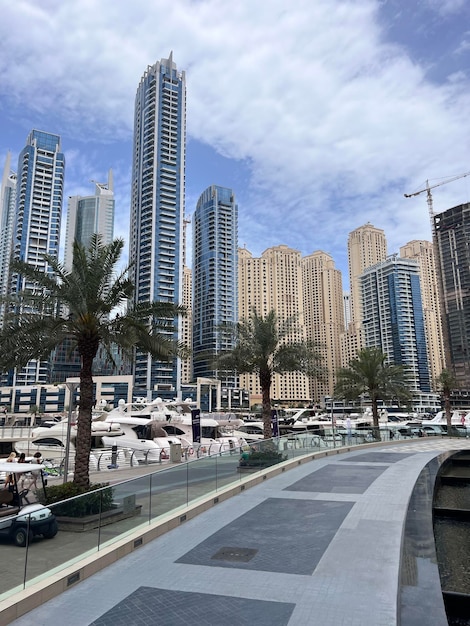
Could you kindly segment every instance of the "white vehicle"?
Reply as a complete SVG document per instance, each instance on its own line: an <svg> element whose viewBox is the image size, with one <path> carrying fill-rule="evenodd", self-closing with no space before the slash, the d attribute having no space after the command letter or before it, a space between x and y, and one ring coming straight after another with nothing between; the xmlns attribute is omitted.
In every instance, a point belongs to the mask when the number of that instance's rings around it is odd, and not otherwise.
<svg viewBox="0 0 470 626"><path fill-rule="evenodd" d="M41 535L45 538L52 538L56 535L58 530L57 521L50 509L38 503L29 504L27 500L28 489L20 490L19 485L20 477L27 472L39 473L42 480L42 472L46 467L41 464L11 463L4 461L0 463L0 472L5 473L6 481L4 489L0 491L0 535L12 540L17 546L23 547L29 544L35 536Z"/></svg>

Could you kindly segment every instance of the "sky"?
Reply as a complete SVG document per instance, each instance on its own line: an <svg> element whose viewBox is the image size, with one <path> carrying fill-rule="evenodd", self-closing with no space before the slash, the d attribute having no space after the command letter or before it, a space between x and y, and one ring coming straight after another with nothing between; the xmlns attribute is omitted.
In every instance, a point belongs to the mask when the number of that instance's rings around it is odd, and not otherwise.
<svg viewBox="0 0 470 626"><path fill-rule="evenodd" d="M258 256L269 247L285 244L306 255L320 249L332 255L347 287L347 241L349 232L368 222L385 231L390 254L412 239L432 239L425 193L406 199L404 195L422 190L429 179L436 214L470 199L470 176L446 182L470 171L468 121L470 117L470 4L465 0L241 0L135 0L131 3L112 0L0 0L0 170L10 149L13 168L32 128L60 134L66 159L63 231L67 196L93 194L93 180L106 182L108 169L113 168L116 200L115 235L128 240L134 97L146 67L172 53L179 70L185 70L187 85L186 215L191 218L200 195L211 183L233 188L239 207L239 244Z"/></svg>

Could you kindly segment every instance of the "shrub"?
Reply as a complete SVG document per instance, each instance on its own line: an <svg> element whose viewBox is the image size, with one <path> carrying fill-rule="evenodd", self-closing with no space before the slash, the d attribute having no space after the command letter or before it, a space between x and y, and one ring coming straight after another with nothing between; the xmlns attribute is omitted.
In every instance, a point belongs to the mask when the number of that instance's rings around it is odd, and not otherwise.
<svg viewBox="0 0 470 626"><path fill-rule="evenodd" d="M99 484L90 485L89 489L84 489L71 482L68 482L63 484L50 486L46 487L46 496L39 494L39 500L42 504L49 505L60 503L53 507L54 515L76 517L82 517L95 514L109 510L113 508L113 489L106 484Z"/></svg>
<svg viewBox="0 0 470 626"><path fill-rule="evenodd" d="M266 467L280 463L288 458L283 454L272 447L261 450L252 450L248 453L243 453L240 462L240 466L259 466Z"/></svg>

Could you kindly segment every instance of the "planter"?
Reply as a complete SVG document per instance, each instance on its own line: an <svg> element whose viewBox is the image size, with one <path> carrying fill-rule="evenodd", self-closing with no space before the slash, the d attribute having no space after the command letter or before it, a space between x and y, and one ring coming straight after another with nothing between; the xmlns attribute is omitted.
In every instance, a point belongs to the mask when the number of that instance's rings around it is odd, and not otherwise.
<svg viewBox="0 0 470 626"><path fill-rule="evenodd" d="M83 532L94 529L140 515L142 506L136 504L132 509L120 507L98 514L80 517L60 516L56 517L58 524L59 530L74 532Z"/></svg>

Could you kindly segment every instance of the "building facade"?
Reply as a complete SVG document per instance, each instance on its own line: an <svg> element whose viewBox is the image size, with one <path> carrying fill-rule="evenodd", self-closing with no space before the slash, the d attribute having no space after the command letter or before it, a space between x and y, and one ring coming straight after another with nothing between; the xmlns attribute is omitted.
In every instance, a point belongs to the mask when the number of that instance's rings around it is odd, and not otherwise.
<svg viewBox="0 0 470 626"><path fill-rule="evenodd" d="M427 241L414 240L400 247L400 257L414 259L419 263L420 280L428 355L431 379L433 385L445 367L445 357L439 294L436 260L433 243Z"/></svg>
<svg viewBox="0 0 470 626"><path fill-rule="evenodd" d="M285 245L281 245L267 249L260 257L256 259L247 249L239 249L239 320L248 319L254 307L258 315L266 316L271 310L275 311L280 322L285 321L293 316L297 316L297 328L288 339L294 342L300 342L306 339L306 333L304 321L302 281L302 264L300 252ZM308 377L298 372L287 372L283 375L275 374L272 381L271 398L276 401L287 403L293 401L302 403L311 401ZM262 396L257 375L242 375L240 379L240 386L249 390L252 397L258 399Z"/></svg>
<svg viewBox="0 0 470 626"><path fill-rule="evenodd" d="M88 196L70 196L68 202L64 254L64 264L67 271L71 271L73 262L73 245L75 240L88 248L92 234L100 234L104 245L112 243L114 227L114 200L112 171L110 169L107 183L101 183L95 182L95 194ZM70 351L71 342L66 340L55 349L51 358L50 383L63 383L69 376L78 376L81 366L81 360L77 351ZM122 358L121 351L115 346L113 352L115 366L111 363L104 349L100 346L96 357L94 361L93 370L96 375L129 374L130 364Z"/></svg>
<svg viewBox="0 0 470 626"><path fill-rule="evenodd" d="M362 299L360 277L366 269L384 260L387 255L387 246L384 230L374 227L372 224L368 223L350 232L348 239L348 253L351 318L353 323L361 324L363 318L362 311Z"/></svg>
<svg viewBox="0 0 470 626"><path fill-rule="evenodd" d="M310 379L310 395L317 402L322 402L324 397L333 395L336 378L336 371L341 365L341 350L340 337L345 332L344 303L341 272L335 268L333 258L321 250L302 258L303 305L306 334L307 339L315 342L318 346L318 351L323 357L322 365L328 370L324 379Z"/></svg>
<svg viewBox="0 0 470 626"><path fill-rule="evenodd" d="M189 384L192 380L192 295L192 270L188 267L185 266L183 273L183 305L186 309L186 315L183 317L181 327L181 341L188 348L190 352L189 356L181 361L181 378L182 384Z"/></svg>
<svg viewBox="0 0 470 626"><path fill-rule="evenodd" d="M100 233L102 242L105 246L113 241L115 204L113 186L113 175L110 169L107 183L101 183L95 182L95 194L88 196L69 196L68 203L64 252L64 263L67 271L71 271L73 258L73 244L75 240L87 247L93 234Z"/></svg>
<svg viewBox="0 0 470 626"><path fill-rule="evenodd" d="M448 345L448 351L447 366L454 370L460 388L470 390L470 203L464 203L434 216L434 225L436 240L439 272L442 288L442 296L441 309L443 314L445 327L444 332Z"/></svg>
<svg viewBox="0 0 470 626"><path fill-rule="evenodd" d="M186 106L186 81L184 72L179 72L170 54L169 59L164 59L147 68L138 87L135 102L134 136L130 226L130 251L129 255L135 287L135 302L163 301L181 304L183 287L183 231L185 184ZM181 367L178 358L169 363L155 361L149 355L137 352L134 367L135 392L144 397L174 397L178 392L181 382ZM181 320L175 320L176 326L181 325Z"/></svg>
<svg viewBox="0 0 470 626"><path fill-rule="evenodd" d="M12 252L13 240L13 230L15 222L16 210L16 194L17 178L16 174L11 171L11 154L7 153L0 191L0 293L1 297L5 297L9 293L10 265L10 260ZM4 305L0 303L0 325L2 322L4 311Z"/></svg>
<svg viewBox="0 0 470 626"><path fill-rule="evenodd" d="M347 238L350 292L349 300L350 312L350 321L346 327L346 331L341 337L341 358L343 367L347 367L352 359L356 357L359 350L364 347L364 342L362 322L363 317L362 308L362 298L360 282L360 277L365 269L385 259L387 254L387 246L384 231L368 223L351 232Z"/></svg>
<svg viewBox="0 0 470 626"><path fill-rule="evenodd" d="M30 264L45 272L51 272L51 269L42 256L47 254L57 258L59 253L61 214L63 196L65 157L61 150L61 141L58 135L37 130L32 130L27 139L26 145L19 155L17 174L16 218L14 226L13 253L15 258ZM48 382L49 374L49 362L30 361L25 368L14 372L7 383L15 385L25 385ZM36 286L18 274L10 274L10 292L17 292L27 289L35 290Z"/></svg>
<svg viewBox="0 0 470 626"><path fill-rule="evenodd" d="M214 368L213 357L234 347L233 333L222 332L222 325L234 326L238 319L238 208L233 190L215 185L212 185L203 192L199 198L193 220L193 330L192 334L193 356L193 381L200 377L211 378L218 378L224 386L236 386L238 381L234 373L220 372Z"/></svg>
<svg viewBox="0 0 470 626"><path fill-rule="evenodd" d="M387 356L387 362L407 367L410 386L413 392L429 393L431 390L420 282L418 263L414 260L401 258L394 254L381 262L365 270L360 279L362 293L364 342L365 347L379 347Z"/></svg>

